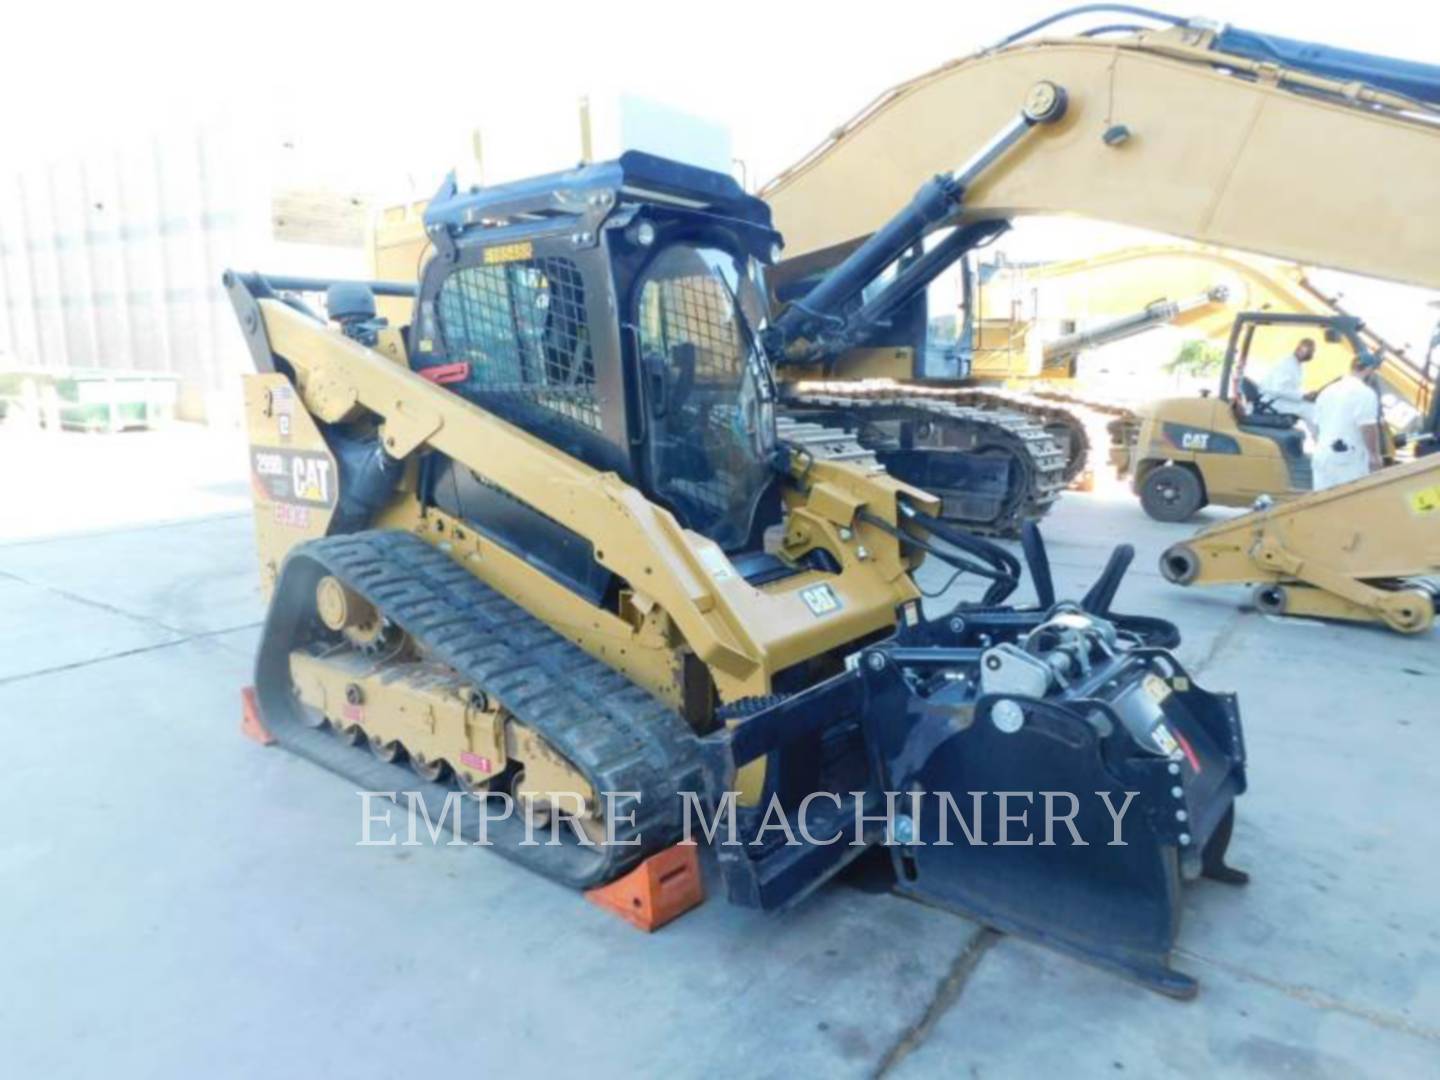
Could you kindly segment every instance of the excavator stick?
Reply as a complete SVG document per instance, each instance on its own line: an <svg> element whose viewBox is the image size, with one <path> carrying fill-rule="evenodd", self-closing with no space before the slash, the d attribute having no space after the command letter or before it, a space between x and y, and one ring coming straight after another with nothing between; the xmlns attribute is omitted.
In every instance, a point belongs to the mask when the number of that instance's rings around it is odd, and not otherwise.
<svg viewBox="0 0 1440 1080"><path fill-rule="evenodd" d="M1378 623L1403 633L1424 633L1434 625L1437 589L1424 576L1440 572L1440 459L1429 455L1405 465L1387 468L1347 485L1315 493L1274 508L1258 511L1209 527L1187 541L1172 546L1161 555L1160 568L1165 578L1178 585L1255 584L1255 604L1263 612Z"/></svg>

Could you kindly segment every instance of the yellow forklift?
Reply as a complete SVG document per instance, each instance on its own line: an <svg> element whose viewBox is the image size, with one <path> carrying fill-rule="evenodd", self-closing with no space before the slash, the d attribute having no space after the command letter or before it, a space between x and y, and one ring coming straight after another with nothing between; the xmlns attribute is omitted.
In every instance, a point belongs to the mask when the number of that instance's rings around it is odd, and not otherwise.
<svg viewBox="0 0 1440 1080"><path fill-rule="evenodd" d="M1252 361L1262 356L1273 363L1293 351L1300 339L1323 337L1327 343L1346 343L1358 353L1367 349L1361 339L1362 319L1347 315L1319 315L1249 311L1237 315L1228 340L1217 391L1202 390L1198 396L1161 400L1140 411L1139 433L1130 451L1131 482L1147 514L1158 521L1183 522L1207 505L1248 507L1263 495L1282 502L1312 490L1311 461L1305 449L1305 432L1297 416L1280 411L1266 399L1250 372Z"/></svg>

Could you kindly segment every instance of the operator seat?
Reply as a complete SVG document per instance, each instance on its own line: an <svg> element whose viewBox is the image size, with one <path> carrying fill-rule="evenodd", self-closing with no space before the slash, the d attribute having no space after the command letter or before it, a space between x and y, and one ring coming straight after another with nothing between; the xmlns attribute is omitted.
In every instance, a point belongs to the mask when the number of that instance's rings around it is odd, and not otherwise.
<svg viewBox="0 0 1440 1080"><path fill-rule="evenodd" d="M1296 490L1309 490L1313 485L1310 459L1305 452L1305 432L1297 426L1298 416L1277 411L1273 405L1263 399L1262 392L1254 380L1242 377L1239 384L1240 398L1233 403L1237 426L1240 431L1271 440L1276 446L1289 474L1290 486Z"/></svg>
<svg viewBox="0 0 1440 1080"><path fill-rule="evenodd" d="M1242 377L1240 381L1240 394L1244 404L1243 409L1237 406L1237 422L1243 428L1259 428L1283 430L1293 428L1299 418L1293 414L1278 412L1273 405L1265 399L1259 385L1250 377Z"/></svg>

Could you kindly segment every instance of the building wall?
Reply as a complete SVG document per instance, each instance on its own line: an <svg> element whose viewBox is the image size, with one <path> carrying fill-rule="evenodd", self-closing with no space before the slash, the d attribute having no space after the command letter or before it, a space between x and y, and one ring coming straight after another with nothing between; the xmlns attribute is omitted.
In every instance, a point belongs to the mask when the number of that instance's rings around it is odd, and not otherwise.
<svg viewBox="0 0 1440 1080"><path fill-rule="evenodd" d="M238 414L239 376L250 364L220 277L227 267L319 277L368 277L367 224L376 191L411 201L430 196L448 169L468 158L489 183L573 166L587 150L598 160L632 147L670 154L726 171L730 161L729 135L723 127L638 98L615 94L591 95L584 113L575 95L558 91L517 108L514 101L494 104L492 116L473 116L470 104L379 139L350 123L298 121L296 112L251 106L232 116L207 116L162 127L143 116L132 117L125 131L105 131L97 119L84 129L49 125L43 146L22 138L8 143L0 169L0 368L145 370L173 373L181 379L180 416L232 423Z"/></svg>
<svg viewBox="0 0 1440 1080"><path fill-rule="evenodd" d="M185 418L230 421L236 413L239 375L250 363L220 280L226 267L351 276L363 272L363 241L333 227L336 215L322 191L298 202L301 207L322 206L327 227L314 230L315 243L306 243L305 221L297 221L295 198L287 196L284 150L294 146L260 131L220 122L132 137L29 158L17 152L18 169L0 171L0 367L45 369L92 368L170 372L181 378L180 414Z"/></svg>

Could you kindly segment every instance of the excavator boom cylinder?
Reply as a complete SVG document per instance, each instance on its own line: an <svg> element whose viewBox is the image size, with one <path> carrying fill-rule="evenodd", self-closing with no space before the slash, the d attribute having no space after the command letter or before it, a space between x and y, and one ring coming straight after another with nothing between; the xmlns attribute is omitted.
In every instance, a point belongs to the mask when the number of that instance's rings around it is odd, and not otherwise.
<svg viewBox="0 0 1440 1080"><path fill-rule="evenodd" d="M922 240L926 234L958 213L966 188L980 177L1037 124L1054 122L1064 115L1066 100L1063 89L1042 81L1033 87L1024 107L965 163L948 173L939 174L924 182L904 209L894 215L821 279L804 297L791 305L776 321L772 337L772 352L784 363L789 345L799 338L809 339L826 325L845 324L839 312L906 251ZM964 252L954 252L950 261Z"/></svg>

